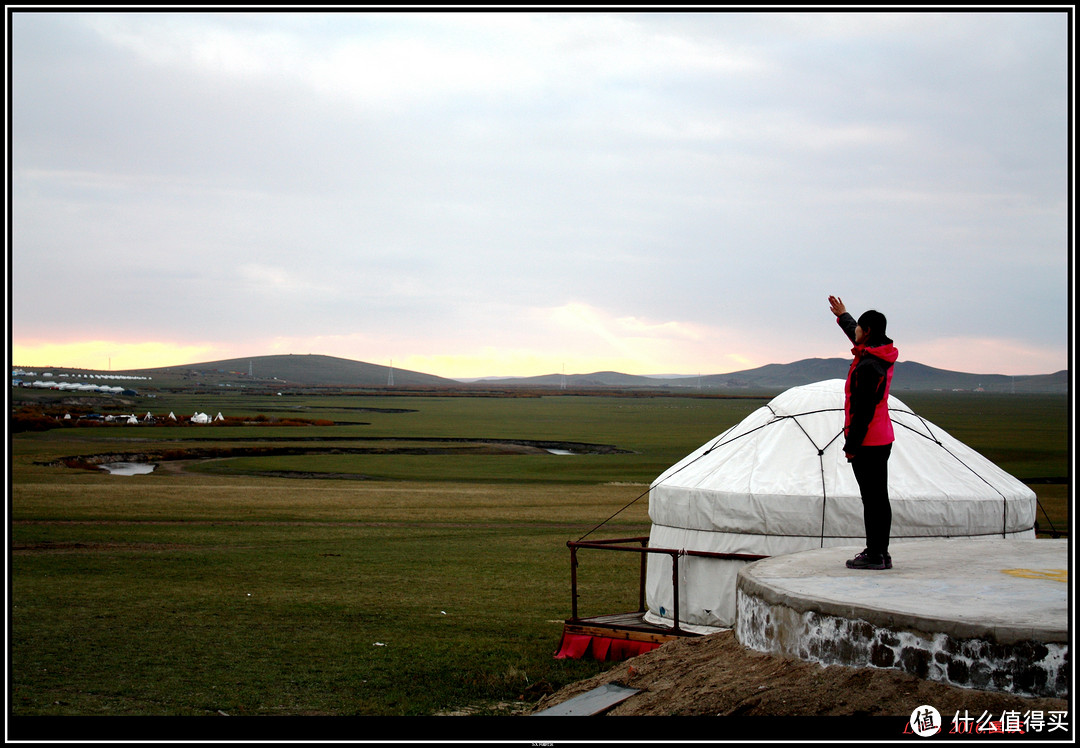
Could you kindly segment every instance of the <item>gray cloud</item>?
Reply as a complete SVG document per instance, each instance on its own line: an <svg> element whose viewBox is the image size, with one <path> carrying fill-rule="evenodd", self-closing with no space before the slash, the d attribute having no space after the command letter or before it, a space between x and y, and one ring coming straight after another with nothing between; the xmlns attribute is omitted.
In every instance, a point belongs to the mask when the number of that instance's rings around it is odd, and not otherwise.
<svg viewBox="0 0 1080 748"><path fill-rule="evenodd" d="M1067 330L1067 17L1062 13L749 14L15 13L13 17L13 332L16 341L97 335L129 340L215 340L226 346L280 337L353 336L410 345L443 340L464 346L552 337L537 311L584 303L607 316L739 330L758 350L694 352L707 372L729 354L784 360L836 353L835 331L822 321L827 293L888 310L905 342L930 345L939 338L1019 340L1064 367Z"/></svg>

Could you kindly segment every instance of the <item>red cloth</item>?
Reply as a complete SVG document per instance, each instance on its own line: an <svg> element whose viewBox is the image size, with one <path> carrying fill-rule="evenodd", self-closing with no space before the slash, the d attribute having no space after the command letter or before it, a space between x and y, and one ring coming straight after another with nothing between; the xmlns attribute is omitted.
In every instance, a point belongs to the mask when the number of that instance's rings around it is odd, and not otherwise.
<svg viewBox="0 0 1080 748"><path fill-rule="evenodd" d="M652 642L644 642L608 637L564 633L559 649L555 655L555 659L579 659L588 654L594 659L604 661L624 660L652 650L658 647L660 643Z"/></svg>
<svg viewBox="0 0 1080 748"><path fill-rule="evenodd" d="M564 633L562 639L559 650L555 655L555 659L580 659L589 647L592 639L590 636L568 634Z"/></svg>

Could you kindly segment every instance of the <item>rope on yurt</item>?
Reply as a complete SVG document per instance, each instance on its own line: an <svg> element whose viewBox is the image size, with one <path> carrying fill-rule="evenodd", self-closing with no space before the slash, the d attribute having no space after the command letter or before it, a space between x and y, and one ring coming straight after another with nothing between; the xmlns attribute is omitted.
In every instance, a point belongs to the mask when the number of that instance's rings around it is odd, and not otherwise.
<svg viewBox="0 0 1080 748"><path fill-rule="evenodd" d="M820 541L824 548L824 531L827 496L824 466L824 453L843 433L842 429L823 447L818 447L799 421L798 417L822 413L839 411L843 408L828 408L787 415L778 415L770 405L766 405L774 417L763 424L724 441L731 429L718 436L716 441L693 460L665 477L669 478L686 469L715 450L781 421L788 419L793 420L818 452L822 483L823 504ZM890 418L893 423L935 443L998 494L1003 499L1003 510L1002 535L1007 538L1007 498L997 488L943 444L933 433L928 422L913 411L889 409L912 416L924 424L925 433L919 431L906 424ZM648 495L652 487L650 487L580 537L579 542L606 524L641 499ZM1051 530L1057 532L1045 510L1037 498L1037 503L1051 525Z"/></svg>
<svg viewBox="0 0 1080 748"><path fill-rule="evenodd" d="M822 472L823 504L825 500L823 456L824 448L818 448L798 421L798 416L803 416L840 410L836 408L830 408L789 415L778 415L768 404L766 406L773 415L772 419L754 428L736 435L725 441L731 429L718 436L715 442L694 459L667 475L665 479L670 478L689 467L719 448L727 445L783 420L793 419L818 451ZM646 490L580 537L578 542L587 537L651 492L652 485ZM824 506L821 543L824 543ZM827 448L839 435L839 434L824 447Z"/></svg>
<svg viewBox="0 0 1080 748"><path fill-rule="evenodd" d="M579 538L577 542L579 542L607 523L616 516L624 511L639 500L648 494L651 489L651 485L650 487L610 516L595 526Z"/></svg>
<svg viewBox="0 0 1080 748"><path fill-rule="evenodd" d="M825 524L827 509L827 490L824 466L824 451L844 433L842 429L823 447L819 447L799 421L798 416L808 415L825 412L832 412L842 410L838 408L832 408L785 416L778 416L777 420L784 418L791 418L796 424L817 451L821 479L822 497L821 531L819 539L820 547L824 548Z"/></svg>
<svg viewBox="0 0 1080 748"><path fill-rule="evenodd" d="M994 488L988 481L946 448L943 443L933 436L930 429L930 424L921 417L911 411L899 411L907 413L919 419L927 429L927 434L919 434L932 440L987 484ZM1058 532L1045 508L1036 494L1036 503L1038 507L1043 513L1047 521L1050 526L1050 530L1054 537L1058 537ZM1000 491L995 490L1001 495L1004 503L1003 510L1003 537L1007 536L1007 500ZM899 424L918 434L920 433L914 430L904 424Z"/></svg>
<svg viewBox="0 0 1080 748"><path fill-rule="evenodd" d="M919 420L926 430L925 434L905 424L893 420L893 423L902 426L918 436L931 440L983 482L1001 497L1003 503L1002 518L1002 537L1007 539L1008 533L1007 528L1008 524L1007 519L1008 499L1002 492L963 460L950 450L933 434L927 421L912 411L899 411L913 416Z"/></svg>
<svg viewBox="0 0 1080 748"><path fill-rule="evenodd" d="M665 477L667 479L688 468L717 449L727 445L767 427L787 419L793 419L818 452L822 475L823 499L823 514L821 536L821 543L824 544L824 503L827 499L825 492L823 453L841 434L837 434L824 448L819 448L798 421L798 417L820 413L836 411L840 408L829 408L788 415L778 415L770 405L766 405L774 417L763 424L725 440L732 429L729 429L717 437L716 441L695 458ZM652 487L650 487L577 539L578 543L609 522L649 493Z"/></svg>
<svg viewBox="0 0 1080 748"><path fill-rule="evenodd" d="M843 408L825 408L780 416L770 405L766 405L773 417L768 421L748 431L733 436L725 441L730 429L717 437L713 444L692 460L665 477L671 478L721 447L725 447L734 441L750 435L776 423L792 419L818 452L818 461L821 472L822 500L821 515L821 546L825 547L825 518L828 495L825 484L825 452L843 433L842 429L823 447L819 447L799 421L800 416L811 416L816 413L833 412ZM921 432L906 424L889 417L892 422L925 439L930 440L963 466L1001 497L1001 538L1008 538L1009 528L1009 501L1001 491L945 446L930 428L930 423L913 410L889 410L904 413L917 419L927 432ZM651 485L631 501L625 504L609 517L581 536L580 542L647 496L652 489ZM1057 531L1045 508L1036 496L1036 503L1050 524L1051 532Z"/></svg>
<svg viewBox="0 0 1080 748"><path fill-rule="evenodd" d="M689 467L715 450L776 422L774 419L751 430L735 436L727 442L721 443L724 438L733 429L729 429L717 437L714 443L697 457L665 477L670 478ZM579 538L577 543L587 537L644 497L648 495L652 487L651 486L607 518L595 526Z"/></svg>
<svg viewBox="0 0 1080 748"><path fill-rule="evenodd" d="M1060 537L1060 533L1056 529L1049 515L1036 495L1036 502L1038 506L1042 511L1050 527L1050 531L1052 538L1056 539Z"/></svg>

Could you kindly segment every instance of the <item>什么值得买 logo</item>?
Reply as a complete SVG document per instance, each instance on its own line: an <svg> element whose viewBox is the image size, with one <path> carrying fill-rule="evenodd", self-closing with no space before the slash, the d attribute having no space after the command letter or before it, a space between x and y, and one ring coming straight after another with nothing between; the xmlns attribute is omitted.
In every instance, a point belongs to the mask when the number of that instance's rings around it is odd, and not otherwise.
<svg viewBox="0 0 1080 748"><path fill-rule="evenodd" d="M909 725L912 732L922 737L926 737L937 734L941 730L942 724L940 714L936 708L928 705L923 705L918 707L913 711L909 720Z"/></svg>

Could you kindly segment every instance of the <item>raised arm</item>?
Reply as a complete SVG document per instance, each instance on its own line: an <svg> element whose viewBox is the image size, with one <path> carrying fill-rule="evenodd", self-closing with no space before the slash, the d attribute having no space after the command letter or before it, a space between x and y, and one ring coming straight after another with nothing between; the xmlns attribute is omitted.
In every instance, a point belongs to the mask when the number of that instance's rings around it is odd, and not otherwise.
<svg viewBox="0 0 1080 748"><path fill-rule="evenodd" d="M855 342L856 336L855 334L856 322L847 312L845 305L839 297L829 295L830 311L836 316L836 320L838 324L851 341Z"/></svg>

